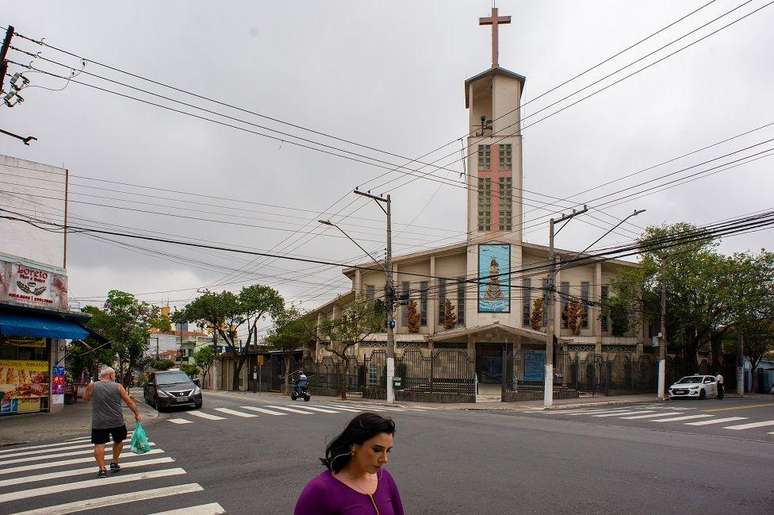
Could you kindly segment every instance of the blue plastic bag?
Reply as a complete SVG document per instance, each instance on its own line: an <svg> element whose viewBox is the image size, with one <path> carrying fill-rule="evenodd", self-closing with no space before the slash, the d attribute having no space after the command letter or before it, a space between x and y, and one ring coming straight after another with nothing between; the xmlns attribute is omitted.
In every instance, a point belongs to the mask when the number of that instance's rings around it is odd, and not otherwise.
<svg viewBox="0 0 774 515"><path fill-rule="evenodd" d="M135 426L131 441L131 451L136 454L143 454L147 452L151 449L150 443L144 430L138 421Z"/></svg>

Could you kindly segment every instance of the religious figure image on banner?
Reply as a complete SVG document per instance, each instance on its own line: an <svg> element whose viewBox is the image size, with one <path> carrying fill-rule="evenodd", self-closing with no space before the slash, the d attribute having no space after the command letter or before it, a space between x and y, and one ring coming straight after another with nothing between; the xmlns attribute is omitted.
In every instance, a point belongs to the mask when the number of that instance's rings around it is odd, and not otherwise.
<svg viewBox="0 0 774 515"><path fill-rule="evenodd" d="M510 307L510 268L510 244L492 244L490 245L479 245L478 260L478 276L479 280L478 293L478 311L482 313L510 313Z"/></svg>

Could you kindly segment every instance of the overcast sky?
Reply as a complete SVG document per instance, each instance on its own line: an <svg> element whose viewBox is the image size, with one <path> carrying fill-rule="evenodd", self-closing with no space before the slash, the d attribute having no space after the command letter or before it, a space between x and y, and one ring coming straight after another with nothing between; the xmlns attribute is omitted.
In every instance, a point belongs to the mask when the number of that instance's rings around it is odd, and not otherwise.
<svg viewBox="0 0 774 515"><path fill-rule="evenodd" d="M466 135L463 80L490 67L490 28L478 27L478 17L489 15L489 1L397 1L221 2L182 1L172 2L37 1L18 4L3 15L2 24L78 55L260 113L401 155L417 157ZM369 250L384 253L384 221L377 207L346 193L386 170L209 123L71 83L62 92L29 87L20 106L3 110L2 128L40 139L29 147L9 138L0 138L0 153L68 168L71 173L71 224L85 224L229 246L342 261L356 257L360 251L330 228L313 240L308 232L323 232L314 221L293 236L291 231L319 218L359 211L339 223ZM524 187L535 193L564 197L774 121L774 5L579 104L524 130ZM114 238L147 249L137 250L74 234L69 257L70 295L97 303L111 287L136 292L145 300L183 305L200 288L226 282L228 289L258 281L276 286L288 300L304 299L311 308L350 286L337 269ZM527 77L525 102L706 3L698 1L510 1L499 1L500 15L511 15L512 24L501 27L500 65ZM632 221L641 226L682 221L701 224L772 207L772 160L764 159L610 208L587 219L598 227L575 221L557 239L558 247L582 248L602 234L615 217L624 217L635 208L649 210ZM391 191L395 223L422 227L396 227L395 254L465 240L465 196L461 189L424 179ZM675 26L555 92L523 107L523 118L743 3L718 0ZM242 119L401 165L406 160L348 145L189 97L89 63L84 69ZM584 201L774 137L774 126L616 184L575 198ZM526 125L765 4L757 0L609 80L524 121ZM771 248L770 230L728 239L720 247L725 252ZM13 44L78 68L81 61L16 37ZM114 209L81 202L222 220L231 224ZM63 88L65 81L28 72L33 86ZM635 238L638 228L631 226L604 239L600 246ZM548 229L544 223L526 232L525 240L545 244ZM84 176L172 190L153 190L87 180ZM433 160L461 149L458 141L424 160ZM81 74L77 79L129 93L124 89ZM63 69L38 59L33 66L62 73ZM459 171L459 155L439 162ZM11 51L10 58L27 64L31 58ZM538 210L525 215L531 221L547 213ZM191 196L176 192L210 195L233 200ZM761 144L747 153L760 152L772 146ZM456 173L437 172L439 176L456 179ZM530 192L530 199L550 200Z"/></svg>

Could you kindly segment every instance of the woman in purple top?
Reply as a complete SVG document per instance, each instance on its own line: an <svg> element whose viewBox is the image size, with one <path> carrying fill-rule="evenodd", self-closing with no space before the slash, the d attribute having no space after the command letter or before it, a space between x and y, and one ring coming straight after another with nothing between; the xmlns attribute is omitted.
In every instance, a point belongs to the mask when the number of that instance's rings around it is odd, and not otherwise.
<svg viewBox="0 0 774 515"><path fill-rule="evenodd" d="M392 477L383 466L389 462L388 456L392 448L395 425L393 421L372 413L363 413L352 419L343 432L327 446L325 456L321 460L327 469L309 482L301 493L295 508L294 515L336 515L340 514L355 515L404 515L398 489Z"/></svg>

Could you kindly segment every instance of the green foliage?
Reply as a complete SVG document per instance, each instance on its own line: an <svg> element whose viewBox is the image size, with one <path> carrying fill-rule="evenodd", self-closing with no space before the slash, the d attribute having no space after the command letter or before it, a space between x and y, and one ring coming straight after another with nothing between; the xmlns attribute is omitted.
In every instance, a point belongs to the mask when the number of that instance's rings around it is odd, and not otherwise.
<svg viewBox="0 0 774 515"><path fill-rule="evenodd" d="M215 352L212 346L208 345L201 348L194 353L193 357L196 365L200 368L204 370L208 370L214 362L215 356Z"/></svg>
<svg viewBox="0 0 774 515"><path fill-rule="evenodd" d="M197 366L193 364L191 364L185 363L187 364L182 364L180 367L181 371L182 371L190 377L193 378L197 376L199 370Z"/></svg>
<svg viewBox="0 0 774 515"><path fill-rule="evenodd" d="M136 368L141 363L144 353L148 346L148 340L151 328L162 327L165 323L158 307L137 300L132 294L117 290L110 290L102 309L92 306L85 307L83 311L93 316L88 323L90 329L110 340L112 349L108 363L118 362L118 375L124 385L128 385L132 370Z"/></svg>
<svg viewBox="0 0 774 515"><path fill-rule="evenodd" d="M175 363L173 361L165 359L156 359L150 362L151 367L155 370L167 370L174 367Z"/></svg>

